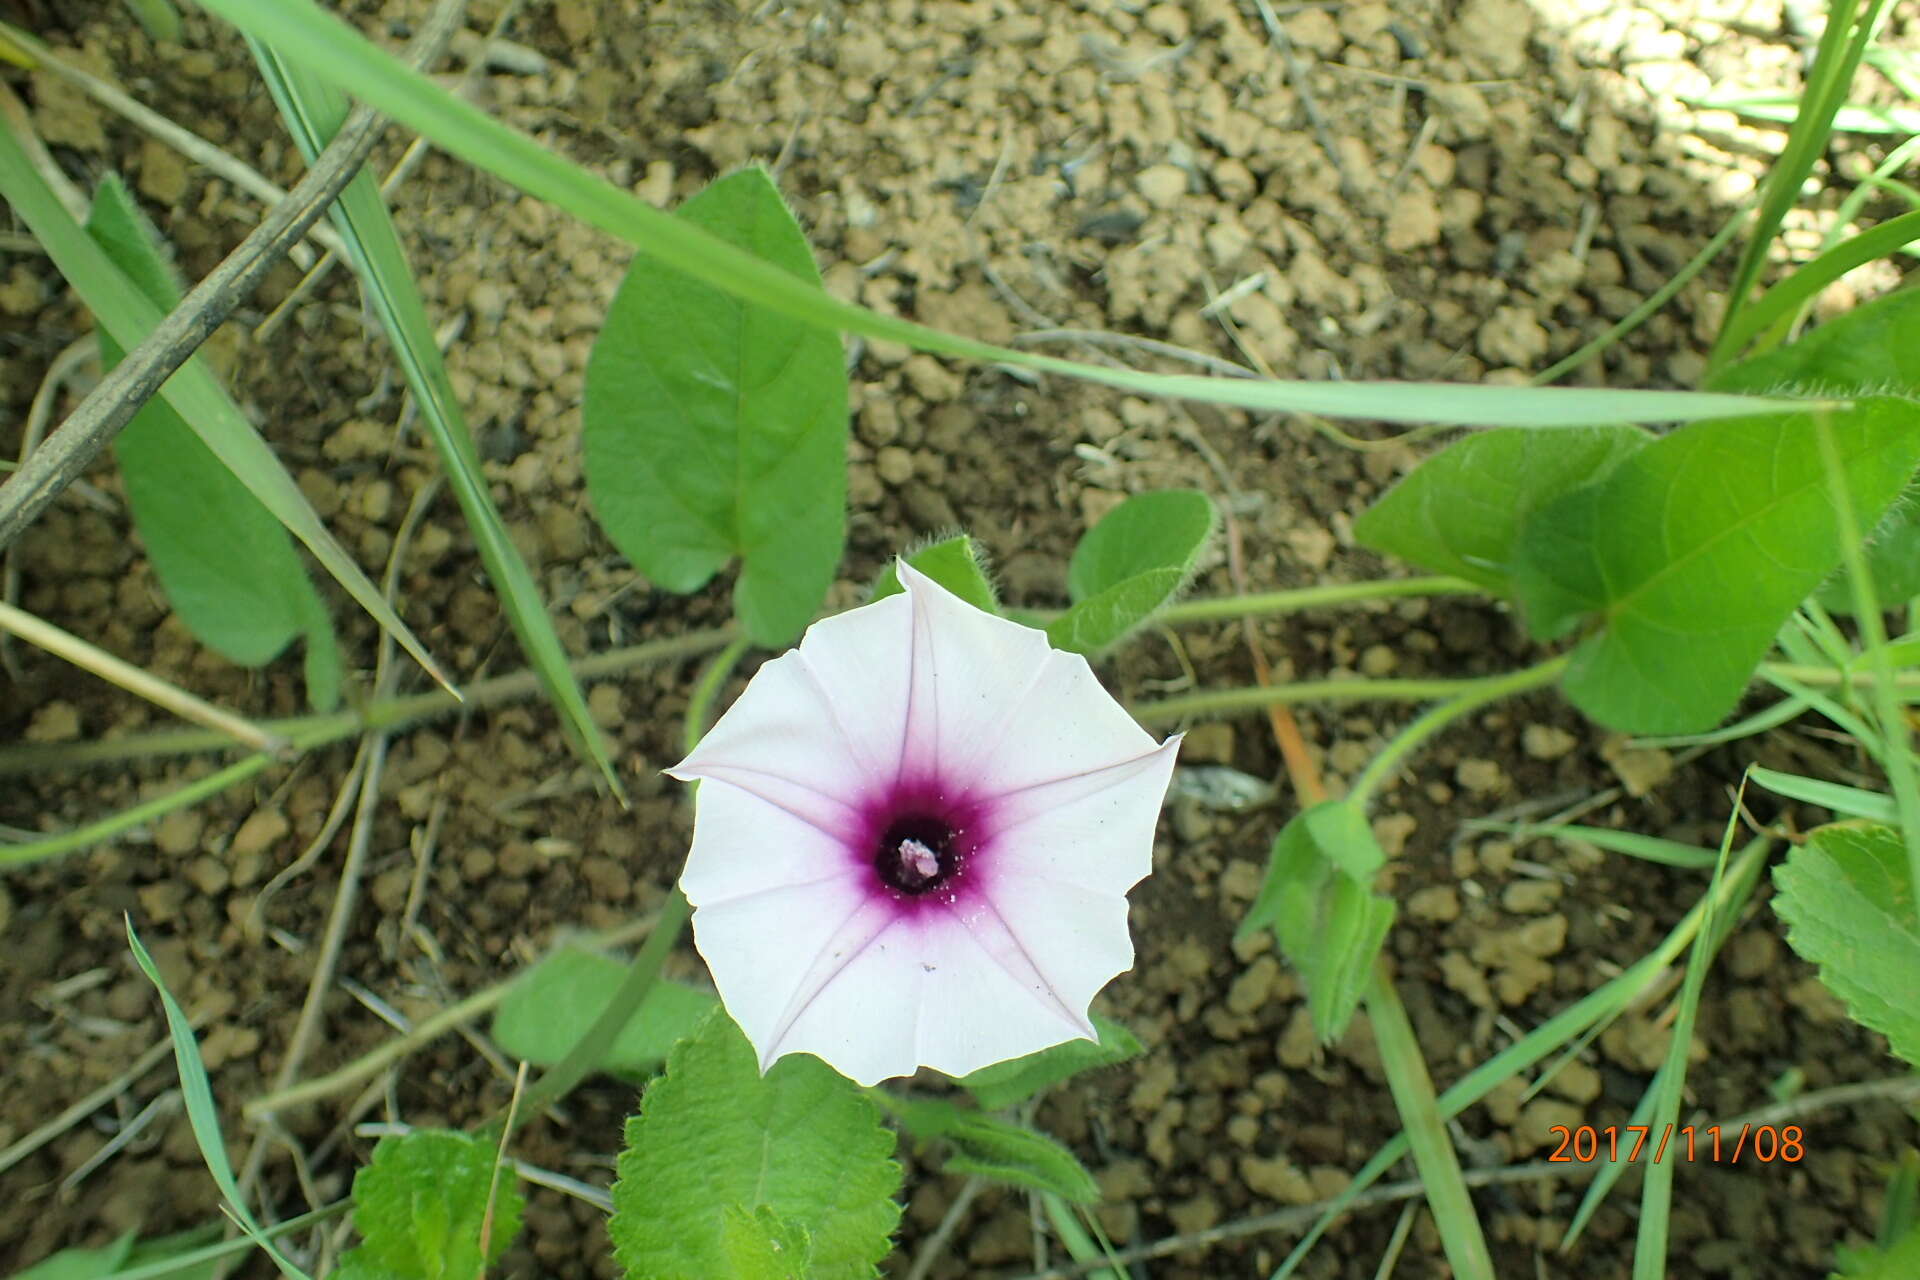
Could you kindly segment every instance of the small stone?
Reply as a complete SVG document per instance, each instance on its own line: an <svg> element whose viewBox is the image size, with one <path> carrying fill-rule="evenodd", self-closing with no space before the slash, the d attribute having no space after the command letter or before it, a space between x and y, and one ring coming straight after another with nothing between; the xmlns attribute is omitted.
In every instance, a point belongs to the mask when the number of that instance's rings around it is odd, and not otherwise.
<svg viewBox="0 0 1920 1280"><path fill-rule="evenodd" d="M1539 914L1550 909L1562 897L1563 887L1558 880L1528 879L1515 881L1507 885L1502 893L1502 906L1506 911L1516 914Z"/></svg>
<svg viewBox="0 0 1920 1280"><path fill-rule="evenodd" d="M623 690L617 684L605 683L593 687L588 691L587 702L589 714L594 723L603 729L614 730L625 721L626 711Z"/></svg>
<svg viewBox="0 0 1920 1280"><path fill-rule="evenodd" d="M1449 923L1459 917L1461 909L1457 890L1452 885L1435 885L1417 891L1408 898L1407 910L1414 919L1432 923Z"/></svg>
<svg viewBox="0 0 1920 1280"><path fill-rule="evenodd" d="M1257 894L1264 878L1264 871L1259 865L1248 859L1231 859L1223 871L1219 881L1221 899L1224 904L1251 902Z"/></svg>
<svg viewBox="0 0 1920 1280"><path fill-rule="evenodd" d="M1448 987L1461 995L1478 1008L1492 1009L1496 1002L1484 973L1464 953L1454 951L1443 954L1440 961L1441 977Z"/></svg>
<svg viewBox="0 0 1920 1280"><path fill-rule="evenodd" d="M1166 1102L1178 1080L1178 1075L1171 1062L1163 1058L1154 1058L1145 1065L1128 1096L1128 1106L1137 1116L1152 1116Z"/></svg>
<svg viewBox="0 0 1920 1280"><path fill-rule="evenodd" d="M170 208L179 204L186 195L189 177L187 168L179 153L156 139L149 138L144 143L141 154L138 184L142 193L156 202Z"/></svg>
<svg viewBox="0 0 1920 1280"><path fill-rule="evenodd" d="M187 896L188 886L177 879L142 887L136 894L143 918L157 924L168 924L175 919Z"/></svg>
<svg viewBox="0 0 1920 1280"><path fill-rule="evenodd" d="M1269 1002L1272 997L1274 984L1279 975L1278 962L1270 955L1263 955L1254 960L1231 984L1225 1001L1228 1011L1237 1014L1251 1014Z"/></svg>
<svg viewBox="0 0 1920 1280"><path fill-rule="evenodd" d="M1367 648L1362 654L1359 661L1359 670L1363 675L1373 678L1389 676L1397 667L1398 657L1394 649L1384 644L1375 644Z"/></svg>
<svg viewBox="0 0 1920 1280"><path fill-rule="evenodd" d="M887 446L878 450L875 459L875 468L882 481L891 486L897 487L905 484L913 478L914 470L912 455L905 449L897 446Z"/></svg>
<svg viewBox="0 0 1920 1280"><path fill-rule="evenodd" d="M1319 1044L1308 1009L1303 1004L1295 1010L1276 1043L1276 1056L1282 1065L1291 1068L1304 1067L1319 1056Z"/></svg>
<svg viewBox="0 0 1920 1280"><path fill-rule="evenodd" d="M1570 1132L1583 1125L1585 1113L1581 1108L1561 1099L1537 1097L1521 1109L1510 1130L1516 1154L1529 1154L1543 1149L1551 1150L1561 1145L1564 1135L1554 1132L1555 1127Z"/></svg>
<svg viewBox="0 0 1920 1280"><path fill-rule="evenodd" d="M1237 1114L1228 1120L1226 1130L1229 1139L1241 1147L1251 1147L1258 1138L1260 1131L1260 1124L1254 1117L1244 1114Z"/></svg>
<svg viewBox="0 0 1920 1280"><path fill-rule="evenodd" d="M1507 778L1497 762L1483 759L1469 759L1461 762L1455 770L1455 780L1467 791L1481 795L1495 794L1507 788Z"/></svg>
<svg viewBox="0 0 1920 1280"><path fill-rule="evenodd" d="M290 831L290 823L279 810L258 810L247 818L233 838L228 850L231 856L263 853Z"/></svg>
<svg viewBox="0 0 1920 1280"><path fill-rule="evenodd" d="M1750 929L1737 934L1728 944L1726 950L1726 965L1730 976L1743 981L1755 980L1767 974L1775 967L1779 954L1779 944L1775 933L1761 929Z"/></svg>
<svg viewBox="0 0 1920 1280"><path fill-rule="evenodd" d="M212 896L225 890L230 882L229 870L223 862L213 857L202 856L193 860L186 869L186 876L200 893L207 896Z"/></svg>
<svg viewBox="0 0 1920 1280"><path fill-rule="evenodd" d="M23 736L27 742L47 744L74 741L80 736L81 723L78 711L70 702L57 701L42 707L35 713Z"/></svg>
<svg viewBox="0 0 1920 1280"><path fill-rule="evenodd" d="M1613 735L1602 744L1600 755L1605 759L1628 794L1636 798L1645 796L1668 779L1674 771L1672 756L1664 750L1648 748L1631 748L1626 745L1629 740L1623 735Z"/></svg>
<svg viewBox="0 0 1920 1280"><path fill-rule="evenodd" d="M199 812L188 808L168 813L156 824L154 834L155 845L165 854L176 856L187 854L197 849L204 826L204 820Z"/></svg>
<svg viewBox="0 0 1920 1280"><path fill-rule="evenodd" d="M1282 1204L1301 1205L1311 1203L1315 1197L1314 1188L1305 1174L1284 1158L1265 1158L1245 1155L1238 1163L1238 1170L1246 1186L1255 1193Z"/></svg>
<svg viewBox="0 0 1920 1280"><path fill-rule="evenodd" d="M1578 740L1572 733L1559 727L1540 724L1530 724L1523 731L1522 744L1525 754L1533 759L1545 761L1555 760L1563 757L1573 750Z"/></svg>
<svg viewBox="0 0 1920 1280"><path fill-rule="evenodd" d="M1374 819L1371 825L1374 836L1384 853L1391 857L1397 857L1403 852L1408 839L1418 828L1417 820L1411 815L1403 813L1384 814Z"/></svg>
<svg viewBox="0 0 1920 1280"><path fill-rule="evenodd" d="M1547 1085L1548 1090L1577 1104L1591 1103L1600 1096L1604 1084L1599 1072L1593 1067L1576 1059L1565 1063Z"/></svg>
<svg viewBox="0 0 1920 1280"><path fill-rule="evenodd" d="M1136 188L1149 205L1157 209L1170 208L1188 193L1188 176L1186 171L1173 164L1159 164L1143 169L1135 178Z"/></svg>

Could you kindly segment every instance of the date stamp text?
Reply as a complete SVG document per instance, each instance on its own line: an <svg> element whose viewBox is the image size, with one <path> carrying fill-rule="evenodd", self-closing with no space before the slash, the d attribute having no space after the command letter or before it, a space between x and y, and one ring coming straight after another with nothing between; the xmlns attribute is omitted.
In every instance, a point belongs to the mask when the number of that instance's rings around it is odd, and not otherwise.
<svg viewBox="0 0 1920 1280"><path fill-rule="evenodd" d="M1760 1163L1796 1163L1806 1158L1805 1134L1799 1125L1742 1124L1737 1131L1717 1125L1665 1125L1553 1126L1548 1130L1560 1143L1547 1158L1549 1163L1637 1162L1646 1158L1655 1163L1668 1159L1712 1163L1737 1163L1744 1157Z"/></svg>

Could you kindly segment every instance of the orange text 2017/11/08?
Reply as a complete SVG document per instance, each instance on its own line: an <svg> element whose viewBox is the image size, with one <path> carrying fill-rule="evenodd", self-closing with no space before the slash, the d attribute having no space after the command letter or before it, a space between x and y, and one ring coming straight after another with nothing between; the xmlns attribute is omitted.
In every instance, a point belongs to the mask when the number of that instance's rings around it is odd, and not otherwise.
<svg viewBox="0 0 1920 1280"><path fill-rule="evenodd" d="M1679 1159L1690 1162L1735 1163L1746 1157L1760 1163L1797 1163L1805 1158L1805 1134L1798 1125L1743 1124L1736 1130L1718 1125L1668 1125L1552 1126L1548 1132L1560 1141L1548 1158L1548 1163L1584 1163Z"/></svg>

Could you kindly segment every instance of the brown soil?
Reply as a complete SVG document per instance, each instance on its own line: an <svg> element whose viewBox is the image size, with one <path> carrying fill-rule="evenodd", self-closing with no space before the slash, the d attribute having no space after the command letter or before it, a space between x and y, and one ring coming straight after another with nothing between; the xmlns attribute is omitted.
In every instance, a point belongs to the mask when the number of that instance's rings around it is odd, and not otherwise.
<svg viewBox="0 0 1920 1280"><path fill-rule="evenodd" d="M1717 227L1783 136L1671 100L1729 80L1793 87L1805 45L1775 3L1421 0L1280 6L1286 49L1269 42L1256 5L1223 0L1128 4L928 0L739 8L690 0L542 0L513 24L514 55L476 77L478 100L548 145L665 205L750 159L775 169L838 295L994 341L1039 328L1105 329L1161 338L1296 377L1514 379L1575 349L1660 285ZM1106 1229L1123 1244L1197 1231L1327 1197L1398 1127L1364 1024L1328 1052L1315 1047L1297 980L1261 945L1229 942L1291 799L1245 811L1171 803L1156 874L1134 897L1140 964L1106 998L1150 1046L1142 1060L1059 1090L1037 1115L1101 1176ZM1357 451L1311 429L855 345L851 544L835 603L847 603L904 542L957 524L986 545L1011 604L1057 606L1073 538L1126 493L1181 483L1219 494L1239 527L1251 590L1377 575L1385 567L1350 544L1350 521L1419 456L1400 444ZM1604 855L1462 834L1460 820L1522 805L1550 811L1608 792L1584 820L1712 844L1747 760L1845 769L1838 747L1798 730L1688 762L1622 748L1546 697L1491 711L1449 734L1383 795L1377 820L1403 910L1390 950L1423 1047L1443 1086L1646 951L1698 893L1702 878ZM318 832L354 758L343 746L93 851L0 879L0 1148L121 1071L165 1031L121 932L132 912L184 1003L207 1019L203 1042L238 1160L250 1136L236 1111L277 1073L335 892L345 834L247 928L258 893ZM640 918L660 902L686 848L687 808L655 771L673 759L690 670L675 665L594 688L634 803L622 813L568 754L551 714L535 703L405 734L386 761L361 904L339 974L414 1019L513 972L564 932ZM582 367L628 251L436 153L395 202L437 320L463 324L448 356L507 517L576 653L717 623L725 584L689 601L656 592L614 553L587 512L577 444ZM410 433L400 384L349 283L338 274L267 344L248 335L300 278L285 266L215 348L236 389L335 532L376 573L433 462ZM1874 1230L1885 1161L1913 1135L1896 1105L1875 1102L1806 1116L1805 1162L1679 1169L1673 1275L1807 1276ZM300 710L297 661L249 676L202 652L166 610L103 465L22 540L23 606L216 701L262 716ZM0 1178L0 1263L214 1218L216 1197L177 1109L72 1186L69 1177L174 1080L166 1065ZM1685 1111L1697 1119L1749 1111L1786 1072L1812 1088L1897 1074L1880 1041L1847 1023L1759 908L1741 925L1708 989ZM46 39L284 183L299 166L237 40L196 16L183 48L153 48L108 0L38 9ZM341 1194L368 1147L349 1119L463 1124L505 1104L512 1077L482 1041L449 1036L372 1089L293 1114L267 1162L266 1199L276 1217ZM1527 656L1512 620L1487 604L1410 602L1263 625L1277 677L1497 672ZM45 76L17 77L55 154L83 186L115 169L131 178L192 276L208 270L258 216L254 203ZM1663 1049L1662 1001L1626 1017L1532 1103L1509 1090L1463 1117L1457 1136L1475 1166L1542 1157L1551 1124L1624 1124ZM462 680L521 664L452 502L438 498L404 563L402 613ZM1502 1275L1625 1275L1638 1207L1631 1174L1570 1257L1555 1251L1585 1178L1533 1178L1478 1193ZM44 259L8 241L0 283L0 381L8 451L50 360L91 325ZM164 727L156 713L28 648L0 709L8 736L56 743ZM107 814L212 771L203 759L10 780L0 822L48 831ZM1720 310L1724 263L1579 379L1688 386ZM1146 637L1105 672L1126 696L1252 679L1237 627ZM523 1159L604 1183L632 1090L600 1081L524 1132ZM500 1275L612 1273L596 1210L531 1188L526 1231ZM1038 1260L1025 1197L987 1191L959 1224L933 1276L1025 1274ZM1353 775L1410 710L1372 706L1301 713L1331 785ZM1263 1276L1297 1237L1271 1230L1144 1264L1157 1277ZM1341 1225L1302 1274L1372 1276L1398 1213L1374 1208ZM1284 777L1262 721L1196 728L1186 761ZM394 1033L342 986L303 1078L341 1065ZM959 1185L911 1153L900 1275ZM354 0L362 30L397 44L425 0ZM1432 1222L1419 1215L1396 1275L1447 1275ZM371 671L375 641L363 616L338 606L352 665ZM433 852L414 930L402 932L417 855ZM1868 270L1824 300L1833 308L1888 281ZM499 0L475 0L468 25L484 31ZM1051 343L1085 359L1144 353ZM1218 555L1200 590L1231 589Z"/></svg>

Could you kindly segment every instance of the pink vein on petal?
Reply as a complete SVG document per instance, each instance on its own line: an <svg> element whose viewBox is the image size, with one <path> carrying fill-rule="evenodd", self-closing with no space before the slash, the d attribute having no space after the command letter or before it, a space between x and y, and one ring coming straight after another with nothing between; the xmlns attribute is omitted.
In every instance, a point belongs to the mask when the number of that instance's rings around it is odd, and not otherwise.
<svg viewBox="0 0 1920 1280"><path fill-rule="evenodd" d="M1025 710L1028 696L1033 689L1048 673L1051 661L1044 661L1036 667L1021 686L1017 694L1008 700L998 720L986 733L979 735L963 764L956 765L953 771L956 776L964 777L978 772L978 763L996 749L1010 735L1015 722Z"/></svg>
<svg viewBox="0 0 1920 1280"><path fill-rule="evenodd" d="M731 765L709 765L693 776L734 786L783 812L835 841L845 841L847 831L858 818L854 809L843 799L827 794L786 776L747 766ZM782 800L738 779L742 777L770 779L823 802L828 806L841 811L849 826L837 831L824 824L817 816L804 813Z"/></svg>
<svg viewBox="0 0 1920 1280"><path fill-rule="evenodd" d="M782 1054L781 1045L795 1023L835 978L893 926L896 918L886 904L863 900L841 923L822 947L798 985L760 1051L761 1066L763 1070Z"/></svg>
<svg viewBox="0 0 1920 1280"><path fill-rule="evenodd" d="M731 906L761 898L773 894L806 889L862 875L860 869L845 869L832 874L808 880L771 885L723 898L709 899L697 904L703 908L709 906L718 907Z"/></svg>
<svg viewBox="0 0 1920 1280"><path fill-rule="evenodd" d="M968 934L986 955L1041 1004L1048 1007L1077 1029L1093 1034L1092 1025L1084 1012L1076 1014L1062 998L1050 979L1041 971L1023 942L1007 923L992 900L983 895L980 901L981 913L969 912L961 919ZM979 926L989 914L999 936L990 941Z"/></svg>
<svg viewBox="0 0 1920 1280"><path fill-rule="evenodd" d="M878 764L869 757L865 743L853 734L842 719L837 701L828 690L802 649L797 649L792 652L797 666L819 697L842 740L846 743L849 751L870 782L883 783L886 779Z"/></svg>
<svg viewBox="0 0 1920 1280"><path fill-rule="evenodd" d="M933 659L931 635L923 602L915 599L910 617L911 625L909 640L907 695L897 783L913 771L938 772L938 699L931 694L937 675L937 664ZM932 669L926 672L927 698L920 698L923 656ZM932 726L922 725L923 717L932 717Z"/></svg>
<svg viewBox="0 0 1920 1280"><path fill-rule="evenodd" d="M1123 784L1155 762L1167 751L1169 744L1177 745L1179 738L1174 737L1136 756L1080 772L1012 788L995 794L992 801L997 804L1066 784L1092 784L1065 799L1049 798L1048 806L1023 813L1018 812L996 824L996 834L1005 834L1036 818L1047 815L1061 804L1081 801Z"/></svg>

